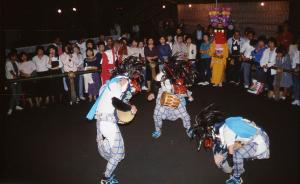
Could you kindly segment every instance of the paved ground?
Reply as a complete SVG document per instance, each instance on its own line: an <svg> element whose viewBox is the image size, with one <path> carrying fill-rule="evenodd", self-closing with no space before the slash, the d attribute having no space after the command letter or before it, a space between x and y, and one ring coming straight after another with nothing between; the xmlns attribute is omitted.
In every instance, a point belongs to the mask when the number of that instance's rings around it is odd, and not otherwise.
<svg viewBox="0 0 300 184"><path fill-rule="evenodd" d="M85 116L91 104L84 103L72 107L61 105L44 109L35 109L19 112L8 118L3 119L1 127L1 184L4 180L9 183L37 183L94 184L98 182L106 162L98 155L95 138L96 134L95 123L86 121ZM126 147L126 156L117 169L116 175L122 184L222 184L227 176L217 169L213 162L212 153L204 151L196 152L195 142L189 142L180 121L172 122L165 122L162 137L156 141L150 137L154 127L152 117L154 103L147 102L143 96L139 95L134 100L139 110L135 121L129 125L121 127ZM299 149L300 109L283 102L275 102L268 100L264 97L257 97L247 94L237 87L214 88L210 87L197 87L194 91L195 101L187 106L192 118L203 107L212 102L217 103L222 110L231 115L242 115L257 122L268 132L271 142L271 160L248 161L246 165L246 173L243 177L246 184L285 183L295 184L300 182L299 170Z"/></svg>

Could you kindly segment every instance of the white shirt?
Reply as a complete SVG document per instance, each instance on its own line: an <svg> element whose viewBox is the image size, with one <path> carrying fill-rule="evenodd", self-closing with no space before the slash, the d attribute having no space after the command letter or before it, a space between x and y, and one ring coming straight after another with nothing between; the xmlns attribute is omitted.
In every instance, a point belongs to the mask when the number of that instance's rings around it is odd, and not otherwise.
<svg viewBox="0 0 300 184"><path fill-rule="evenodd" d="M47 62L48 64L49 58L47 55L43 55L41 58L36 55L36 57L35 55L32 59L33 62L36 66L36 71L39 72L43 72L48 71Z"/></svg>
<svg viewBox="0 0 300 184"><path fill-rule="evenodd" d="M72 72L70 71L74 72L77 71L77 67L79 66L78 63L79 65L78 57L74 54L68 55L70 54L63 53L60 57L61 61L63 65L63 68L64 72Z"/></svg>
<svg viewBox="0 0 300 184"><path fill-rule="evenodd" d="M295 69L298 63L299 66L300 62L300 52L298 49L297 52L296 50L292 59L292 68Z"/></svg>
<svg viewBox="0 0 300 184"><path fill-rule="evenodd" d="M196 49L196 45L195 44L191 44L188 46L187 44L188 54L188 59L196 59L197 51Z"/></svg>
<svg viewBox="0 0 300 184"><path fill-rule="evenodd" d="M11 70L15 75L17 75L16 71L14 69L13 65L11 61L6 61L5 67L6 77L8 79L12 79L15 77L11 74ZM18 62L15 62L18 68L19 70L19 66Z"/></svg>
<svg viewBox="0 0 300 184"><path fill-rule="evenodd" d="M241 50L240 52L247 58L250 59L252 59L251 56L251 52L256 49L254 47L250 45L250 40L245 41L242 45Z"/></svg>
<svg viewBox="0 0 300 184"><path fill-rule="evenodd" d="M36 65L31 61L26 61L28 62L23 62L19 64L19 71L21 72L29 75L33 73L32 72L36 71Z"/></svg>
<svg viewBox="0 0 300 184"><path fill-rule="evenodd" d="M62 68L63 66L63 65L59 57L52 57L48 59L52 61L51 62L50 64L48 63L47 62L47 66L49 69L53 69L52 67L52 63L58 63L58 66L59 68ZM58 67L56 65L56 67L54 67L54 68Z"/></svg>
<svg viewBox="0 0 300 184"><path fill-rule="evenodd" d="M143 52L142 54L143 50L137 47L128 47L128 56L140 57L139 56L140 54L143 58L143 54L142 56Z"/></svg>
<svg viewBox="0 0 300 184"><path fill-rule="evenodd" d="M264 66L270 67L275 65L276 61L276 47L272 52L269 47L268 49L265 50L262 57L260 61L260 65L263 67ZM271 75L275 75L276 74L276 70L272 69L271 70Z"/></svg>
<svg viewBox="0 0 300 184"><path fill-rule="evenodd" d="M96 112L96 114L114 114L115 110L115 108L112 104L112 98L115 97L119 99L121 99L122 93L122 88L120 84L121 83L115 82L117 83L110 84L108 89L108 86L103 93L99 102Z"/></svg>

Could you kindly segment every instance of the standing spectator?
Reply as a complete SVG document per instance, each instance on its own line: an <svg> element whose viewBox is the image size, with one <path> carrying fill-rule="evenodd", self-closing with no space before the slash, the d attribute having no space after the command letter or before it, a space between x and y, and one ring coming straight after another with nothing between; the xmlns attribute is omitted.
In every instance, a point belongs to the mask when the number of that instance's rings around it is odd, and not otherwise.
<svg viewBox="0 0 300 184"><path fill-rule="evenodd" d="M192 38L189 36L187 36L185 40L186 40L187 52L187 57L190 61L191 59L193 64L194 64L196 59L197 51L196 45L192 43Z"/></svg>
<svg viewBox="0 0 300 184"><path fill-rule="evenodd" d="M274 96L273 86L274 76L276 74L276 70L270 68L275 65L276 61L276 39L272 37L270 39L269 37L268 46L269 48L265 50L261 59L260 64L262 68L263 66L265 72L267 88L269 92L268 91L268 96L269 98L273 98Z"/></svg>
<svg viewBox="0 0 300 184"><path fill-rule="evenodd" d="M241 60L240 62L241 57L240 52L241 52L241 48L244 42L244 40L245 39L241 38L240 32L236 30L237 31L234 31L233 37L229 38L228 41L227 40L230 55L229 58L229 63L227 63L227 74L226 76L228 81L237 84L239 84L240 71L241 67Z"/></svg>
<svg viewBox="0 0 300 184"><path fill-rule="evenodd" d="M148 92L151 91L151 87L152 81L154 81L158 72L159 72L158 64L158 60L159 52L157 48L154 44L154 42L153 38L149 38L147 42L148 43L146 47L144 48L144 52L146 60L146 77Z"/></svg>
<svg viewBox="0 0 300 184"><path fill-rule="evenodd" d="M276 74L274 78L273 87L274 85L275 100L279 100L280 99L285 100L288 94L289 87L290 88L293 84L292 77L291 73L283 71L286 70L291 70L292 68L292 62L288 54L287 55L287 51L284 46L282 46L276 49L277 56L276 54L276 59L275 66L278 67L277 70ZM283 92L279 91L282 89L280 88L283 88Z"/></svg>
<svg viewBox="0 0 300 184"><path fill-rule="evenodd" d="M139 39L140 37L140 28L138 24L134 24L132 27L133 40L134 39Z"/></svg>
<svg viewBox="0 0 300 184"><path fill-rule="evenodd" d="M49 60L47 64L48 70L49 68L49 73L50 75L54 75L61 74L62 72L62 70L61 70L63 66L59 56L58 55L57 47L53 45L50 45L48 48L48 54ZM63 80L59 77L55 78L53 78L49 80L50 86L48 92L49 92L49 96L51 96L51 102L54 103L55 103L55 97L59 97L59 101L61 102L62 101L63 85Z"/></svg>
<svg viewBox="0 0 300 184"><path fill-rule="evenodd" d="M300 50L300 45L298 42L298 49L294 54L292 62L292 67L294 71L293 76L293 84L294 102L293 100L292 105L295 105L300 106Z"/></svg>
<svg viewBox="0 0 300 184"><path fill-rule="evenodd" d="M202 43L204 31L203 32L203 27L199 24L198 23L196 30L194 32L194 36L193 34L194 38L195 42L196 40L196 44L197 48L200 48L201 43Z"/></svg>
<svg viewBox="0 0 300 184"><path fill-rule="evenodd" d="M60 59L63 65L63 70L64 72L69 74L66 78L66 83L68 88L69 98L70 105L79 101L78 88L78 76L71 75L72 72L76 72L79 65L80 64L78 60L77 55L73 53L73 49L71 45L72 44L67 43L63 48L63 53L60 57ZM73 80L73 86L75 90L75 95L76 96L72 97L73 90L72 92L71 80Z"/></svg>
<svg viewBox="0 0 300 184"><path fill-rule="evenodd" d="M179 35L183 35L183 33L182 28L178 27L176 29L176 35L174 37L174 41L176 44L177 40L177 39Z"/></svg>
<svg viewBox="0 0 300 184"><path fill-rule="evenodd" d="M63 53L63 48L62 50L63 45L62 47L62 42L60 38L61 37L56 37L54 40L53 44L51 45L55 45L53 46L57 47L57 52L59 56Z"/></svg>
<svg viewBox="0 0 300 184"><path fill-rule="evenodd" d="M242 61L241 66L241 70L243 74L244 89L245 88L249 88L250 82L251 63L252 59L251 54L254 49L255 49L255 45L253 45L251 41L255 38L254 37L255 33L252 31L248 31L246 37L247 37L244 43L241 48L241 55L242 53L241 59Z"/></svg>
<svg viewBox="0 0 300 184"><path fill-rule="evenodd" d="M176 59L181 60L186 60L187 58L188 52L186 44L183 41L183 36L181 35L177 35L177 41L174 43L172 51L172 56L177 56L178 58Z"/></svg>
<svg viewBox="0 0 300 184"><path fill-rule="evenodd" d="M201 55L200 56L200 61L197 61L197 69L199 73L199 80L200 78L198 85L209 85L209 83L211 76L211 68L210 70L211 62L211 57L209 54L210 47L209 36L208 34L204 34L203 37L203 41L201 44L199 51Z"/></svg>
<svg viewBox="0 0 300 184"><path fill-rule="evenodd" d="M98 51L97 51L94 41L90 39L89 38L86 42L86 49L89 48L93 49L93 51L95 54L96 55Z"/></svg>
<svg viewBox="0 0 300 184"><path fill-rule="evenodd" d="M20 74L19 68L17 60L17 53L13 52L11 52L8 57L8 59L6 62L5 67L6 79L15 79L19 78ZM16 83L10 83L10 89L12 94L11 95L9 105L9 109L7 113L7 115L11 115L13 111L14 107L16 111L17 110L23 110L23 109L19 104L20 97L21 93L21 87L20 83L14 82Z"/></svg>
<svg viewBox="0 0 300 184"><path fill-rule="evenodd" d="M106 82L106 81L110 79L112 74L112 71L115 67L116 62L117 64L118 56L118 51L120 47L120 43L117 41L113 43L113 48L110 50L105 51L102 55L101 64L102 69L101 74L101 78L102 84L103 86Z"/></svg>
<svg viewBox="0 0 300 184"><path fill-rule="evenodd" d="M294 38L293 39L293 35L289 30L289 26L288 22L285 22L282 28L283 29L279 31L279 34L277 38L278 44L283 46L287 49L288 49Z"/></svg>
<svg viewBox="0 0 300 184"><path fill-rule="evenodd" d="M34 76L36 73L36 66L32 61L28 61L28 57L26 53L24 53L24 52L20 54L20 62L19 66L20 76L23 78L28 78ZM26 81L22 82L22 87L23 91L25 94L25 98L26 100L29 104L31 108L34 106L32 99L34 96L36 104L38 107L40 106L38 98L35 93L36 91L36 81L33 81L29 80L31 81Z"/></svg>
<svg viewBox="0 0 300 184"><path fill-rule="evenodd" d="M168 59L171 55L172 52L170 47L167 43L166 45L166 40L164 36L161 36L159 42L161 43L157 46L159 53L159 70L161 71L163 67L163 63L168 60Z"/></svg>
<svg viewBox="0 0 300 184"><path fill-rule="evenodd" d="M37 76L43 77L48 75L48 70L47 64L49 60L49 58L48 56L44 54L44 49L42 46L38 46L36 49L36 56L33 57L32 60L36 67ZM49 99L48 92L47 92L49 88L47 84L50 81L46 79L42 79L44 80L39 80L35 81L37 82L36 86L38 98L38 103L36 104L41 104L42 100L44 100L45 104L47 104L49 103Z"/></svg>
<svg viewBox="0 0 300 184"><path fill-rule="evenodd" d="M79 62L75 65L77 65L77 70L80 71L84 71L84 67L83 62L84 62L84 58L81 52L79 47L77 46L76 46L72 49L74 50L74 54L77 58L78 59L77 62ZM84 93L84 79L83 75L79 75L78 78L78 95L80 100L85 100Z"/></svg>
<svg viewBox="0 0 300 184"><path fill-rule="evenodd" d="M96 100L96 96L98 95L100 87L100 80L99 73L97 72L93 73L86 74L84 75L85 81L84 79L86 88L85 89L88 94L89 100L90 103L92 100ZM100 62L94 54L94 50L92 48L88 48L86 51L86 57L84 60L85 71L86 70L98 70L100 67Z"/></svg>
<svg viewBox="0 0 300 184"><path fill-rule="evenodd" d="M78 43L76 43L79 48L80 48L80 52L83 53L87 52L86 51L86 43L84 39L82 37L81 39L76 42ZM83 54L84 59L86 57L84 55L86 54Z"/></svg>
<svg viewBox="0 0 300 184"><path fill-rule="evenodd" d="M113 47L113 41L112 37L110 37L107 39L107 43L105 47L105 50L111 50Z"/></svg>

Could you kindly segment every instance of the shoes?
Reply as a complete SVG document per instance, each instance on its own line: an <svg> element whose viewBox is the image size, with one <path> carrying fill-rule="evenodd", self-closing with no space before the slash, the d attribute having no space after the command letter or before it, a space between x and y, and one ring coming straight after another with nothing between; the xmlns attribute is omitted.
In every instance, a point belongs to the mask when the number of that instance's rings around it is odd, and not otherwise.
<svg viewBox="0 0 300 184"><path fill-rule="evenodd" d="M15 109L18 111L20 111L24 109L20 106L16 106Z"/></svg>
<svg viewBox="0 0 300 184"><path fill-rule="evenodd" d="M202 84L205 86L211 84L207 81L206 81Z"/></svg>
<svg viewBox="0 0 300 184"><path fill-rule="evenodd" d="M218 86L218 87L222 87L223 86L221 82Z"/></svg>
<svg viewBox="0 0 300 184"><path fill-rule="evenodd" d="M231 177L230 179L226 180L226 184L242 184L243 182L241 178L239 177Z"/></svg>
<svg viewBox="0 0 300 184"><path fill-rule="evenodd" d="M10 115L12 114L13 110L11 109L9 109L7 113L7 115L11 116Z"/></svg>
<svg viewBox="0 0 300 184"><path fill-rule="evenodd" d="M244 88L247 89L249 88L249 85L244 85Z"/></svg>
<svg viewBox="0 0 300 184"><path fill-rule="evenodd" d="M86 98L82 96L82 97L79 98L79 99L84 101L85 99L86 101Z"/></svg>
<svg viewBox="0 0 300 184"><path fill-rule="evenodd" d="M143 91L147 91L149 89L145 86L143 86L142 89Z"/></svg>
<svg viewBox="0 0 300 184"><path fill-rule="evenodd" d="M119 184L119 183L115 176L113 175L109 178L102 179L100 184Z"/></svg>
<svg viewBox="0 0 300 184"><path fill-rule="evenodd" d="M200 82L196 84L200 85L204 85L206 83L204 82Z"/></svg>
<svg viewBox="0 0 300 184"><path fill-rule="evenodd" d="M291 104L293 105L300 106L300 100L294 100Z"/></svg>
<svg viewBox="0 0 300 184"><path fill-rule="evenodd" d="M156 139L160 137L161 135L161 131L155 131L152 133L152 137Z"/></svg>

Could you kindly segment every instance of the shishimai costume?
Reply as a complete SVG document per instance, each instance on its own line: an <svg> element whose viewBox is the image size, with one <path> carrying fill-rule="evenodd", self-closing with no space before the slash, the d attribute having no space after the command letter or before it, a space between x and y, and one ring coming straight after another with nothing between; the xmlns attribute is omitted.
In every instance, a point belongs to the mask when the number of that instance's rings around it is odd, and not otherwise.
<svg viewBox="0 0 300 184"><path fill-rule="evenodd" d="M186 130L187 135L190 137L192 135L190 130L191 124L190 117L187 111L186 106L186 97L191 97L191 92L187 90L180 94L175 92L174 88L178 87L170 82L172 81L169 79L164 78L164 73L162 72L157 75L156 80L160 81L161 85L159 89L158 90L156 101L156 105L155 107L153 116L154 120L155 130L152 134L153 139L154 138L158 138L161 136L162 132L162 128L163 120L167 120L174 121L178 119L182 119L183 125ZM175 104L170 104L170 102L164 102L166 103L162 102L165 101L166 95L172 96L172 98L177 98L171 100L177 100L177 101L174 107L173 105ZM169 103L169 105L166 104Z"/></svg>
<svg viewBox="0 0 300 184"><path fill-rule="evenodd" d="M193 128L196 137L200 137L200 143L204 143L203 147L207 148L207 143L210 138L214 144L210 145L213 147L214 158L216 165L226 173L230 174L230 178L226 180L226 184L242 184L241 174L245 172L244 165L244 159L268 159L270 155L269 146L269 138L265 131L258 127L255 123L241 117L229 117L225 119L222 114L218 111L212 110L208 110L200 115L196 124ZM198 134L201 129L202 134Z"/></svg>
<svg viewBox="0 0 300 184"><path fill-rule="evenodd" d="M125 157L125 151L123 139L121 133L117 124L118 120L116 116L116 110L127 111L131 111L131 106L124 102L123 100L129 85L129 79L124 76L118 76L107 81L105 85L101 87L98 98L88 114L87 117L89 120L96 119L97 121L97 136L96 140L98 145L98 150L101 156L108 161L101 184L117 184L118 182L113 175L112 175L118 164ZM128 80L127 84L122 86L119 81L124 78Z"/></svg>

